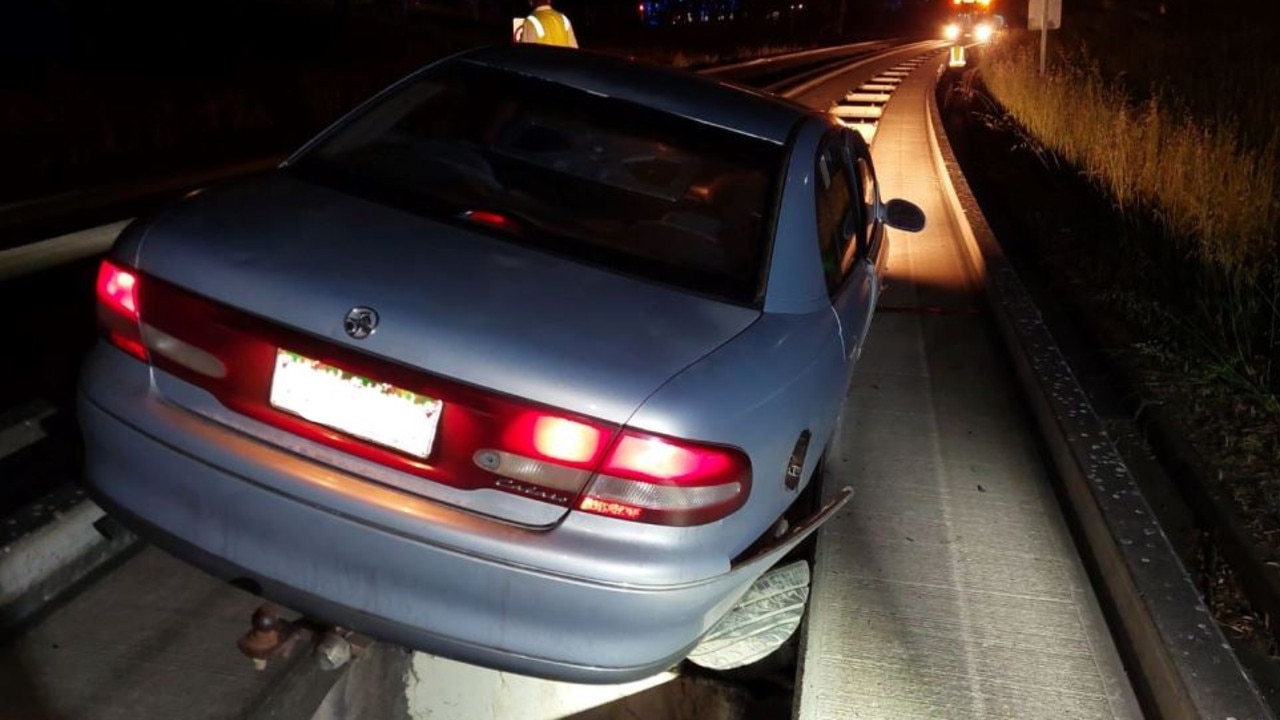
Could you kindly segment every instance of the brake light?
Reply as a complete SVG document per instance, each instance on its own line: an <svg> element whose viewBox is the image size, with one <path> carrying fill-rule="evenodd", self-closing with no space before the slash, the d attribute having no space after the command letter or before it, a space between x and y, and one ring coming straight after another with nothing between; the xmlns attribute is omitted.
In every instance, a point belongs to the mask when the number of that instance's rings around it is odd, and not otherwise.
<svg viewBox="0 0 1280 720"><path fill-rule="evenodd" d="M627 431L619 439L578 504L578 510L625 519L656 524L682 526L706 523L723 518L741 507L749 494L751 475L750 461L744 453L732 448L694 443Z"/></svg>
<svg viewBox="0 0 1280 720"><path fill-rule="evenodd" d="M99 299L108 306L135 321L138 319L138 307L136 295L137 285L137 276L131 272L117 266L109 261L104 260L100 266L97 286Z"/></svg>
<svg viewBox="0 0 1280 720"><path fill-rule="evenodd" d="M129 354L143 361L148 361L148 354L142 339L138 297L140 286L138 275L132 271L104 259L100 264L96 285L99 323L109 342Z"/></svg>
<svg viewBox="0 0 1280 720"><path fill-rule="evenodd" d="M598 464L605 444L609 437L605 430L584 418L576 419L540 411L529 410L513 416L509 421L500 441L502 449L534 461L547 461L592 471Z"/></svg>
<svg viewBox="0 0 1280 720"><path fill-rule="evenodd" d="M499 441L500 449L488 447L476 451L473 456L473 464L497 476L494 488L569 507L591 477L592 471L598 463L612 432L585 420L577 420L539 411L526 411L512 417Z"/></svg>
<svg viewBox="0 0 1280 720"><path fill-rule="evenodd" d="M552 416L542 416L535 421L533 429L533 447L542 455L550 459L576 463L587 462L595 458L599 449L603 433L598 429L584 423Z"/></svg>
<svg viewBox="0 0 1280 720"><path fill-rule="evenodd" d="M604 467L606 473L627 477L689 483L696 483L700 478L713 477L725 470L729 462L724 452L719 450L695 450L653 437L645 438L629 434L623 436Z"/></svg>
<svg viewBox="0 0 1280 720"><path fill-rule="evenodd" d="M742 507L749 493L751 477L750 459L738 449L690 442L631 431L623 432L612 444L613 433L589 421L532 411L513 419L503 436L501 448L482 448L473 454L473 463L499 477L496 488L558 504L568 504L576 497L577 510L633 521L674 526L702 524L720 519Z"/></svg>
<svg viewBox="0 0 1280 720"><path fill-rule="evenodd" d="M519 234L522 228L518 222L501 213L482 210L469 210L462 214L463 218L474 223L487 226L495 229L514 234Z"/></svg>

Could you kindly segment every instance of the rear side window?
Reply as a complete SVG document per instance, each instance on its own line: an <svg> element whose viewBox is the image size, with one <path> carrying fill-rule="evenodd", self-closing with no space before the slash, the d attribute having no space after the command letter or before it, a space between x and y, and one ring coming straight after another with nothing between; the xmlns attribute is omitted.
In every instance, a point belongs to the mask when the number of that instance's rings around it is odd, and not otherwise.
<svg viewBox="0 0 1280 720"><path fill-rule="evenodd" d="M861 211L864 227L860 240L865 245L871 243L874 238L874 228L876 204L876 187L874 173L868 160L859 157L856 162L858 185L862 194L862 206ZM863 247L860 251L874 253L878 248Z"/></svg>
<svg viewBox="0 0 1280 720"><path fill-rule="evenodd" d="M856 184L861 194L861 215L864 228L860 238L860 252L866 254L874 262L880 249L876 229L876 210L879 199L876 178L868 146L858 133L849 132L850 153L853 159L856 172Z"/></svg>
<svg viewBox="0 0 1280 720"><path fill-rule="evenodd" d="M757 300L783 150L775 144L610 98L461 61L418 78L355 119L310 152L296 165L299 173L379 201L448 220L474 224L518 242L747 305Z"/></svg>
<svg viewBox="0 0 1280 720"><path fill-rule="evenodd" d="M835 292L841 283L855 247L860 216L849 165L843 145L832 137L824 145L817 158L815 193L818 234L824 272L829 292Z"/></svg>

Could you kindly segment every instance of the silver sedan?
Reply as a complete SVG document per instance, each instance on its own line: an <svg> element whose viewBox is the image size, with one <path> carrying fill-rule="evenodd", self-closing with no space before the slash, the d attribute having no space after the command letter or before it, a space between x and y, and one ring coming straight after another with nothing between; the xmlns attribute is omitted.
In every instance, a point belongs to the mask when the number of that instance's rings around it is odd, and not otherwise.
<svg viewBox="0 0 1280 720"><path fill-rule="evenodd" d="M149 540L217 576L242 582L310 616L406 646L485 666L578 682L619 682L650 675L680 661L756 580L836 509L800 501L817 478L877 301L889 242L886 226L918 231L925 219L912 203L881 200L867 145L833 118L772 96L618 58L538 45L473 50L424 67L352 111L270 173L195 194L128 228L101 264L97 288L102 338L83 368L79 399L88 485L102 505Z"/></svg>

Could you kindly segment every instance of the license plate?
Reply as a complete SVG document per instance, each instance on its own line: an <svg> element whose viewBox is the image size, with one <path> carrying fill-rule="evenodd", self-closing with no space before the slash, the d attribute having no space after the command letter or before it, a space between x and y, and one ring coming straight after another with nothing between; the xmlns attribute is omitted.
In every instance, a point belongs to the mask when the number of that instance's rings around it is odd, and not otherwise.
<svg viewBox="0 0 1280 720"><path fill-rule="evenodd" d="M443 404L441 401L387 383L369 379L290 351L278 349L269 397L273 406L330 428L421 458L430 456Z"/></svg>

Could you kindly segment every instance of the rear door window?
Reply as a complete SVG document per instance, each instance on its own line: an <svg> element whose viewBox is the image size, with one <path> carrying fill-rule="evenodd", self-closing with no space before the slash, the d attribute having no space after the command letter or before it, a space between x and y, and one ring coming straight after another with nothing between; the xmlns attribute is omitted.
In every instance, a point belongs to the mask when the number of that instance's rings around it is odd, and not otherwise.
<svg viewBox="0 0 1280 720"><path fill-rule="evenodd" d="M866 256L871 263L876 263L883 244L876 214L879 198L879 192L869 148L860 135L850 132L850 151L853 158L857 184L861 199L861 211L863 226L860 253Z"/></svg>
<svg viewBox="0 0 1280 720"><path fill-rule="evenodd" d="M849 271L857 254L857 241L861 228L861 205L850 166L847 147L839 136L833 134L824 141L817 157L815 192L818 233L823 266L829 294L836 291Z"/></svg>

